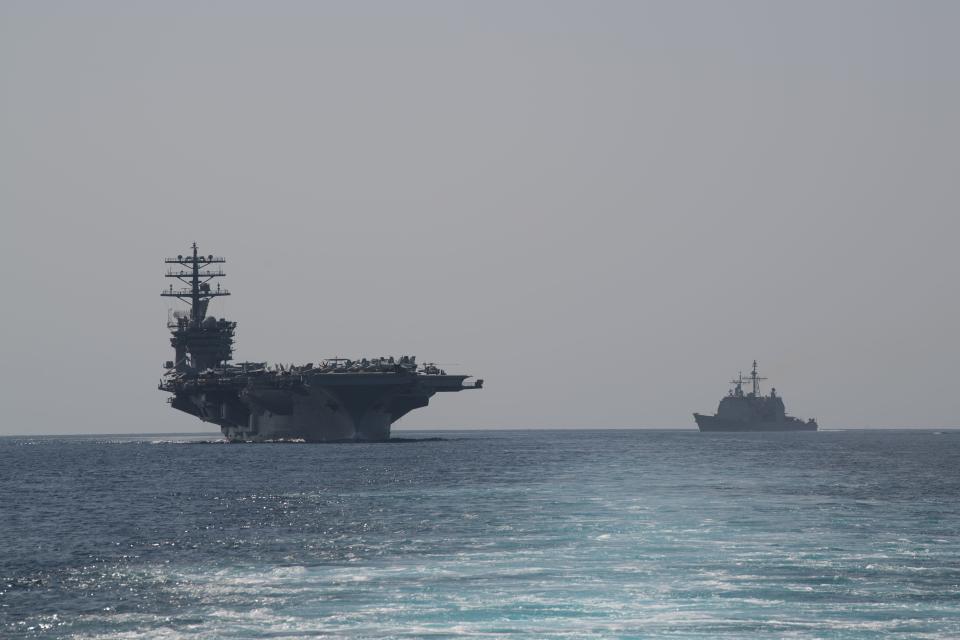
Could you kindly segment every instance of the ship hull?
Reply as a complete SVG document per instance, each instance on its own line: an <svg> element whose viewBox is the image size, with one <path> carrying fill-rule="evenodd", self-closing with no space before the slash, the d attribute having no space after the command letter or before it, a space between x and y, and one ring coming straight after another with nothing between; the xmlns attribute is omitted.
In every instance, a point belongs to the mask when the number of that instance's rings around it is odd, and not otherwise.
<svg viewBox="0 0 960 640"><path fill-rule="evenodd" d="M788 418L782 421L734 421L695 413L694 416L698 427L701 432L783 432L806 431L818 431L818 426L815 421L805 422L795 418Z"/></svg>
<svg viewBox="0 0 960 640"><path fill-rule="evenodd" d="M390 439L391 425L411 410L426 406L435 393L474 388L462 386L464 376L416 376L389 374L327 374L312 376L303 384L285 388L269 385L249 384L237 389L198 389L191 393L175 394L172 405L176 408L219 425L225 438L232 442L301 441L308 442L383 441Z"/></svg>

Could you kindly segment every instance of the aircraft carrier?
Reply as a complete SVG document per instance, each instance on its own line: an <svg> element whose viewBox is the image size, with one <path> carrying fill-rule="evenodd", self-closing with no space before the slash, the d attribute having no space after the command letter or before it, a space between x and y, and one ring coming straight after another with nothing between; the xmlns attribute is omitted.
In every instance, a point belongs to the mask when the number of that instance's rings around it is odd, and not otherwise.
<svg viewBox="0 0 960 640"><path fill-rule="evenodd" d="M755 360L749 380L752 384L752 391L744 394L743 385L746 381L741 374L736 380L730 382L736 386L720 402L717 413L711 416L694 413L694 417L700 431L815 431L819 428L814 418L806 421L786 415L784 402L776 393L776 389L772 387L769 396L762 396L759 392L759 382L767 379L759 377Z"/></svg>
<svg viewBox="0 0 960 640"><path fill-rule="evenodd" d="M481 379L465 385L469 375L449 374L433 363L418 365L414 356L351 359L331 358L315 364L270 366L265 362L232 362L236 322L208 315L209 302L217 297L230 295L226 289L210 284L225 275L221 266L225 258L200 255L194 242L191 253L164 260L170 266L165 276L187 286L178 288L171 284L161 295L176 298L188 304L190 309L171 312L167 320L176 359L166 362L159 389L174 394L168 400L173 408L218 425L228 442L294 441L317 442L344 441L382 441L390 439L391 424L413 410L427 405L433 394L483 388Z"/></svg>

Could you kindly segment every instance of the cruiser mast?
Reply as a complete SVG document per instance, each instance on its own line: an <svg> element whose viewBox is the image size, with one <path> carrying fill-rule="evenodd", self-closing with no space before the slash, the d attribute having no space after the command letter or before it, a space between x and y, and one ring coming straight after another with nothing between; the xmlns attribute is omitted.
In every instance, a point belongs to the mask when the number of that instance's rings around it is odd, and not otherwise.
<svg viewBox="0 0 960 640"><path fill-rule="evenodd" d="M729 383L735 385L735 391L730 392L738 397L743 396L742 387L744 381L741 370L738 375L738 379L730 380Z"/></svg>
<svg viewBox="0 0 960 640"><path fill-rule="evenodd" d="M758 361L754 360L751 375L753 394L754 397L759 397L759 381L763 380L767 380L767 378L761 377L758 376L757 366L757 362Z"/></svg>

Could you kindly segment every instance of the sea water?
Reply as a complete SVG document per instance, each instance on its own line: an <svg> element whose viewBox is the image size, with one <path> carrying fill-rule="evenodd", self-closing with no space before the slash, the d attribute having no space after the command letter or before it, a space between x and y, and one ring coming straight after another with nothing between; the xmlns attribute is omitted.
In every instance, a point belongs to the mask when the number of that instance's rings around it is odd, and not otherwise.
<svg viewBox="0 0 960 640"><path fill-rule="evenodd" d="M531 431L399 432L405 440L378 444L222 444L214 437L16 437L0 439L0 637L138 638L301 638L305 637L430 638L959 638L960 629L960 431L823 431L815 433L702 434L694 431Z"/></svg>

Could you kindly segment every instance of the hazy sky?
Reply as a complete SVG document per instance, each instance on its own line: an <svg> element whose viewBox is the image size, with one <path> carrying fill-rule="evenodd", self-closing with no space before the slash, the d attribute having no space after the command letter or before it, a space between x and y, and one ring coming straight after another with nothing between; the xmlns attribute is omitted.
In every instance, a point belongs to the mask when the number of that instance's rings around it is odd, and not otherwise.
<svg viewBox="0 0 960 640"><path fill-rule="evenodd" d="M960 303L956 247L960 230L960 3L954 2L509 2L1 2L0 7L0 256L4 293L0 340L0 433L208 431L211 426L169 408L156 387L169 347L163 258L198 242L203 252L224 255L232 297L213 303L212 312L238 321L237 358L302 363L330 356L413 355L486 378L484 391L442 395L400 421L398 427L694 427L691 412L713 412L730 378L756 358L795 416L818 418L822 427L960 425Z"/></svg>

